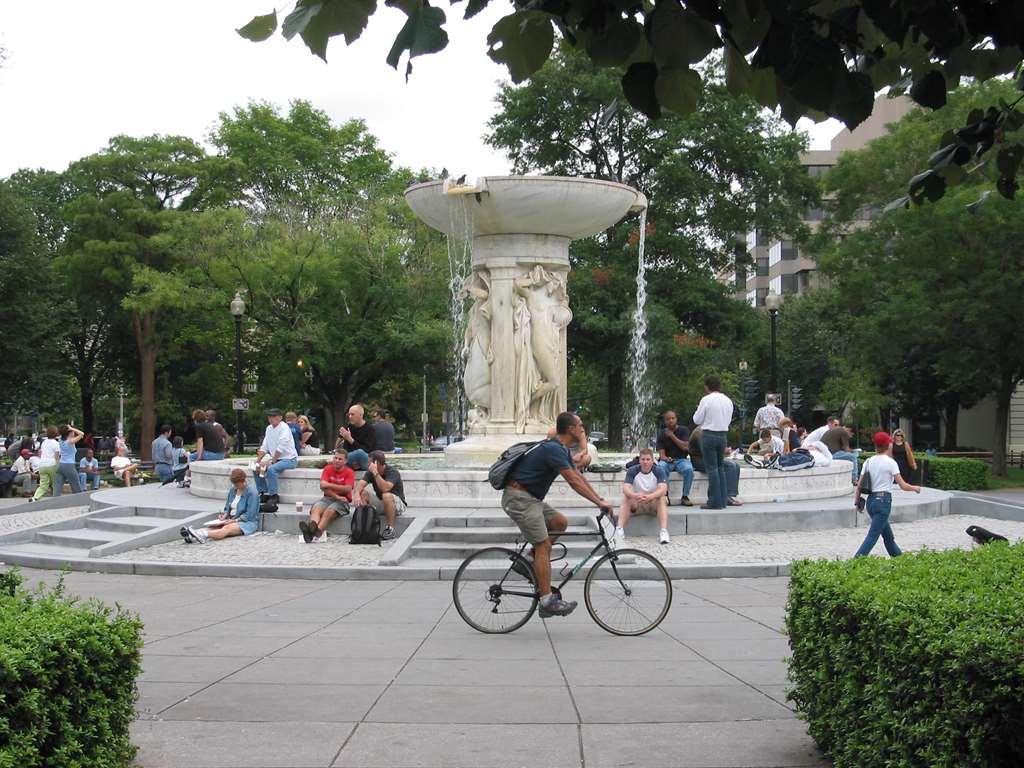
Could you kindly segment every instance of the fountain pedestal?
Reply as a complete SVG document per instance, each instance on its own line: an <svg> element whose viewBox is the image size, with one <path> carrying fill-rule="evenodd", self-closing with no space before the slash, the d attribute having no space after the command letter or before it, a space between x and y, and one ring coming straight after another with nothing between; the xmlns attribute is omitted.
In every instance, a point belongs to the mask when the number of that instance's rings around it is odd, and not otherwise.
<svg viewBox="0 0 1024 768"><path fill-rule="evenodd" d="M405 192L409 205L424 222L450 236L471 238L471 275L465 290L472 301L466 325L464 390L471 407L468 438L445 449L452 465L470 466L490 464L506 447L518 441L542 439L566 404L566 329L572 317L567 290L569 242L596 234L613 225L630 211L646 207L644 195L625 185L594 179L533 176L506 176L480 179L471 187L453 188L440 181L416 185Z"/></svg>

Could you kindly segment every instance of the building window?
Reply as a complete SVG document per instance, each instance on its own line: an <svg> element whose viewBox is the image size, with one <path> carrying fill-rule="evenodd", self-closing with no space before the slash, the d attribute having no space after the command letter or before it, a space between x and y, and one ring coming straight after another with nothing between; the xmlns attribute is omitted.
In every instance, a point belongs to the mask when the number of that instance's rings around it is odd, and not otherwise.
<svg viewBox="0 0 1024 768"><path fill-rule="evenodd" d="M796 260L799 254L796 246L793 242L787 240L780 243L781 260L790 261Z"/></svg>
<svg viewBox="0 0 1024 768"><path fill-rule="evenodd" d="M769 258L759 257L756 261L756 277L766 277L769 273Z"/></svg>
<svg viewBox="0 0 1024 768"><path fill-rule="evenodd" d="M783 295L797 293L799 292L798 283L798 276L795 274L781 275L781 292Z"/></svg>
<svg viewBox="0 0 1024 768"><path fill-rule="evenodd" d="M747 233L746 240L747 249L752 251L755 247L763 246L768 243L768 238L766 232L763 230L755 230Z"/></svg>
<svg viewBox="0 0 1024 768"><path fill-rule="evenodd" d="M833 167L830 165L805 165L804 167L811 178L819 178Z"/></svg>
<svg viewBox="0 0 1024 768"><path fill-rule="evenodd" d="M770 280L768 288L769 291L776 294L782 294L782 276L777 276Z"/></svg>

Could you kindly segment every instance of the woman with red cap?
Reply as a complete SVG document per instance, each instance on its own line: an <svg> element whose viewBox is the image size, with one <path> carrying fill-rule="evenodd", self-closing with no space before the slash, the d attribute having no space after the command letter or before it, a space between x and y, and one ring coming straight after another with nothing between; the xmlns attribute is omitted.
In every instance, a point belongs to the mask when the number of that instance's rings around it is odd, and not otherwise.
<svg viewBox="0 0 1024 768"><path fill-rule="evenodd" d="M892 557L900 555L901 551L895 541L889 520L892 503L892 490L897 484L902 490L920 493L921 487L908 484L900 474L899 466L892 457L892 439L888 433L881 431L876 433L872 439L877 453L865 461L854 495L855 505L859 498L861 485L865 475L870 475L871 491L867 496L866 510L871 520L869 528L864 540L854 557L861 557L869 554L881 535L887 553Z"/></svg>

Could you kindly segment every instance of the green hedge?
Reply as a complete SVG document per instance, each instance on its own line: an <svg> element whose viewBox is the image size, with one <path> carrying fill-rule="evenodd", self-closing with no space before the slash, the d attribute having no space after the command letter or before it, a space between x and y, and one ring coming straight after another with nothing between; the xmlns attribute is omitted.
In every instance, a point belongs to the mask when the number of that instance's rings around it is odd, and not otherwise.
<svg viewBox="0 0 1024 768"><path fill-rule="evenodd" d="M1024 544L1009 546L1000 542L972 551L925 552L888 559L867 557L845 562L801 561L793 564L786 621L792 652L788 673L794 686L789 695L820 748L834 761L834 768L965 767L1018 767L1024 764L1024 556Z"/></svg>
<svg viewBox="0 0 1024 768"><path fill-rule="evenodd" d="M135 716L135 679L141 667L142 625L138 618L119 609L115 612L96 601L80 602L63 596L63 586L31 593L24 590L15 571L0 575L0 768L28 768L58 766L65 768L119 768L130 765L136 752L129 739L129 726Z"/></svg>
<svg viewBox="0 0 1024 768"><path fill-rule="evenodd" d="M949 490L973 490L984 489L989 486L990 468L986 462L979 459L965 458L948 458L934 457L923 454L914 456L923 466L925 486Z"/></svg>

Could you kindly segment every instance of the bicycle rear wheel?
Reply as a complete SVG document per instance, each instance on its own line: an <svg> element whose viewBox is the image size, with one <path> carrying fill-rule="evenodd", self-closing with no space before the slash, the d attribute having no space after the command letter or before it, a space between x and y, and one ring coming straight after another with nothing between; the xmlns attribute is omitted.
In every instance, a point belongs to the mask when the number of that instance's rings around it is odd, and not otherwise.
<svg viewBox="0 0 1024 768"><path fill-rule="evenodd" d="M610 633L622 636L638 636L653 630L667 616L672 600L672 584L665 567L650 554L637 549L623 549L610 552L598 560L590 570L585 581L584 596L587 610L596 623Z"/></svg>
<svg viewBox="0 0 1024 768"><path fill-rule="evenodd" d="M481 632L491 634L509 633L524 625L532 616L538 604L536 585L532 565L514 550L501 547L491 547L479 551L467 558L458 569L453 581L453 598L456 609L467 624Z"/></svg>

